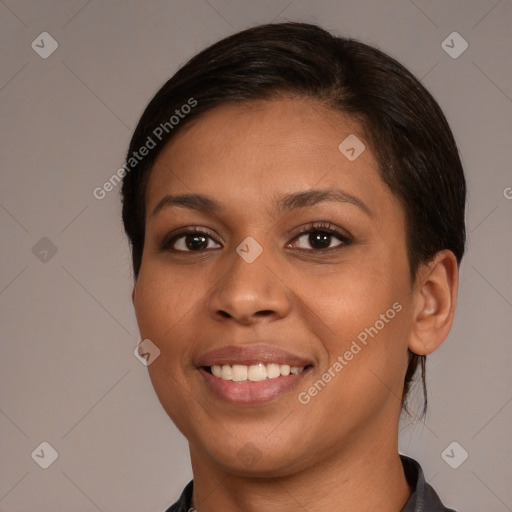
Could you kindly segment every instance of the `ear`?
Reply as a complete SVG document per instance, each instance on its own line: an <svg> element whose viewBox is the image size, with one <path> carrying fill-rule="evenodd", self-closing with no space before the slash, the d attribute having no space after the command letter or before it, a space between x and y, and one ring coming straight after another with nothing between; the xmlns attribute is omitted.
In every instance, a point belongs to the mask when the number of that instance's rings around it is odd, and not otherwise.
<svg viewBox="0 0 512 512"><path fill-rule="evenodd" d="M459 280L459 273L458 264L455 256L450 250L443 250L436 254L430 262L421 266L418 272L414 289L414 311L413 324L408 346L409 350L415 354L422 355L430 354L440 346L450 332L453 323L457 299Z"/></svg>
<svg viewBox="0 0 512 512"><path fill-rule="evenodd" d="M133 288L131 296L132 300L132 304L134 305L135 300L136 284L135 284Z"/></svg>

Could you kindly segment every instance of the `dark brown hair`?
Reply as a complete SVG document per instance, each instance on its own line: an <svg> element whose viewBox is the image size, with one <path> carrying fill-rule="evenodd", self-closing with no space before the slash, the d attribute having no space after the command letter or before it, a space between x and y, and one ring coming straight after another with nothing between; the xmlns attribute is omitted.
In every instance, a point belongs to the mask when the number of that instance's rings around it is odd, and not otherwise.
<svg viewBox="0 0 512 512"><path fill-rule="evenodd" d="M460 264L465 248L465 215L466 183L456 144L448 123L436 101L414 76L397 61L375 48L353 39L337 37L317 26L303 23L280 23L257 26L232 35L201 51L176 72L162 87L147 106L134 132L127 154L127 165L122 187L122 216L125 229L131 243L134 274L137 279L143 252L145 227L145 195L147 182L152 166L165 144L185 125L205 112L226 103L278 98L284 95L312 98L333 109L350 115L359 121L379 163L382 178L402 204L406 215L406 232L411 279L413 283L420 264L429 261L439 250L450 249ZM406 409L406 399L418 367L421 366L425 414L427 402L425 378L425 357L411 353L404 383L402 407ZM143 158L135 159L133 155L145 146L151 148Z"/></svg>

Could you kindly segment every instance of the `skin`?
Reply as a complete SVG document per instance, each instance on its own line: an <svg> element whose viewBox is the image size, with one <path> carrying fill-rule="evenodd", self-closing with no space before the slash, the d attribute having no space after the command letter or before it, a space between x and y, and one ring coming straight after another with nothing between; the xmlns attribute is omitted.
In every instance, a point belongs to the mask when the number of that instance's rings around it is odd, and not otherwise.
<svg viewBox="0 0 512 512"><path fill-rule="evenodd" d="M282 510L399 511L411 493L403 472L397 442L401 398L409 351L428 355L442 343L452 326L458 283L457 261L450 251L442 251L419 269L417 281L410 283L403 207L384 182L362 127L353 119L310 99L284 98L215 108L184 127L161 152L151 173L146 196L146 229L142 265L132 296L142 340L149 337L162 353L148 368L155 391L166 412L189 441L194 478L193 506L200 512ZM225 402L211 393L194 363L201 354L224 345L270 344L311 360L314 366L302 379L298 387L265 404L239 406ZM297 393L308 390L365 329L373 325L396 302L403 307L306 406L298 401ZM285 212L276 210L276 199L293 192L338 188L364 202L369 212L349 202L325 201ZM213 237L203 251L177 252L158 248L164 237L186 226L201 226ZM215 199L223 208L215 214L173 205L151 214L164 195L199 193ZM332 236L327 252L296 230L322 220L351 238L349 245ZM337 147L351 133L365 143L366 150L351 163ZM236 247L250 235L264 250L250 265L237 254ZM183 237L174 246L186 250Z"/></svg>

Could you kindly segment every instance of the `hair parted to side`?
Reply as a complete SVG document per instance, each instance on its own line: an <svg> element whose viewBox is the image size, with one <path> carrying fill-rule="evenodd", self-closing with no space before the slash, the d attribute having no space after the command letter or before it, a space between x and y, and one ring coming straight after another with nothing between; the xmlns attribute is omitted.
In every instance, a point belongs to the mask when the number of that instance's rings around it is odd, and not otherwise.
<svg viewBox="0 0 512 512"><path fill-rule="evenodd" d="M456 144L446 118L435 100L414 76L397 61L375 48L350 38L336 37L320 27L311 24L290 22L257 26L232 35L208 47L192 58L167 81L147 106L134 132L127 154L127 159L151 138L159 143L124 176L122 188L122 219L132 250L132 258L135 280L139 273L144 245L146 187L152 166L166 143L182 128L201 114L227 103L296 96L317 100L333 110L351 115L360 123L379 164L382 179L402 204L406 219L406 232L411 279L414 283L420 263L428 262L439 250L450 249L460 264L465 248L465 217L466 183ZM425 357L411 353L404 383L402 406L407 412L406 400L419 365L424 395L423 415L426 411ZM178 111L182 113L178 123L171 127L169 121ZM181 106L193 103L194 107L184 114Z"/></svg>

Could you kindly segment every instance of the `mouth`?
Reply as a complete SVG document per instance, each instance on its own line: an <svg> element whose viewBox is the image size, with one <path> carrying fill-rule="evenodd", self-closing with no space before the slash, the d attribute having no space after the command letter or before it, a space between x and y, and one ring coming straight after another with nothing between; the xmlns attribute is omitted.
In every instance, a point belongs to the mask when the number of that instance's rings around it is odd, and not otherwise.
<svg viewBox="0 0 512 512"><path fill-rule="evenodd" d="M310 369L311 365L299 367L286 364L271 363L267 364L261 363L249 365L241 364L231 364L214 365L207 367L203 367L205 370L215 377L225 381L244 382L257 382L300 374L306 369Z"/></svg>
<svg viewBox="0 0 512 512"><path fill-rule="evenodd" d="M215 350L206 354L197 361L197 367L208 389L215 397L231 404L244 405L252 405L264 403L278 399L297 386L302 380L313 368L313 363L307 359L292 354L272 346L232 346Z"/></svg>

